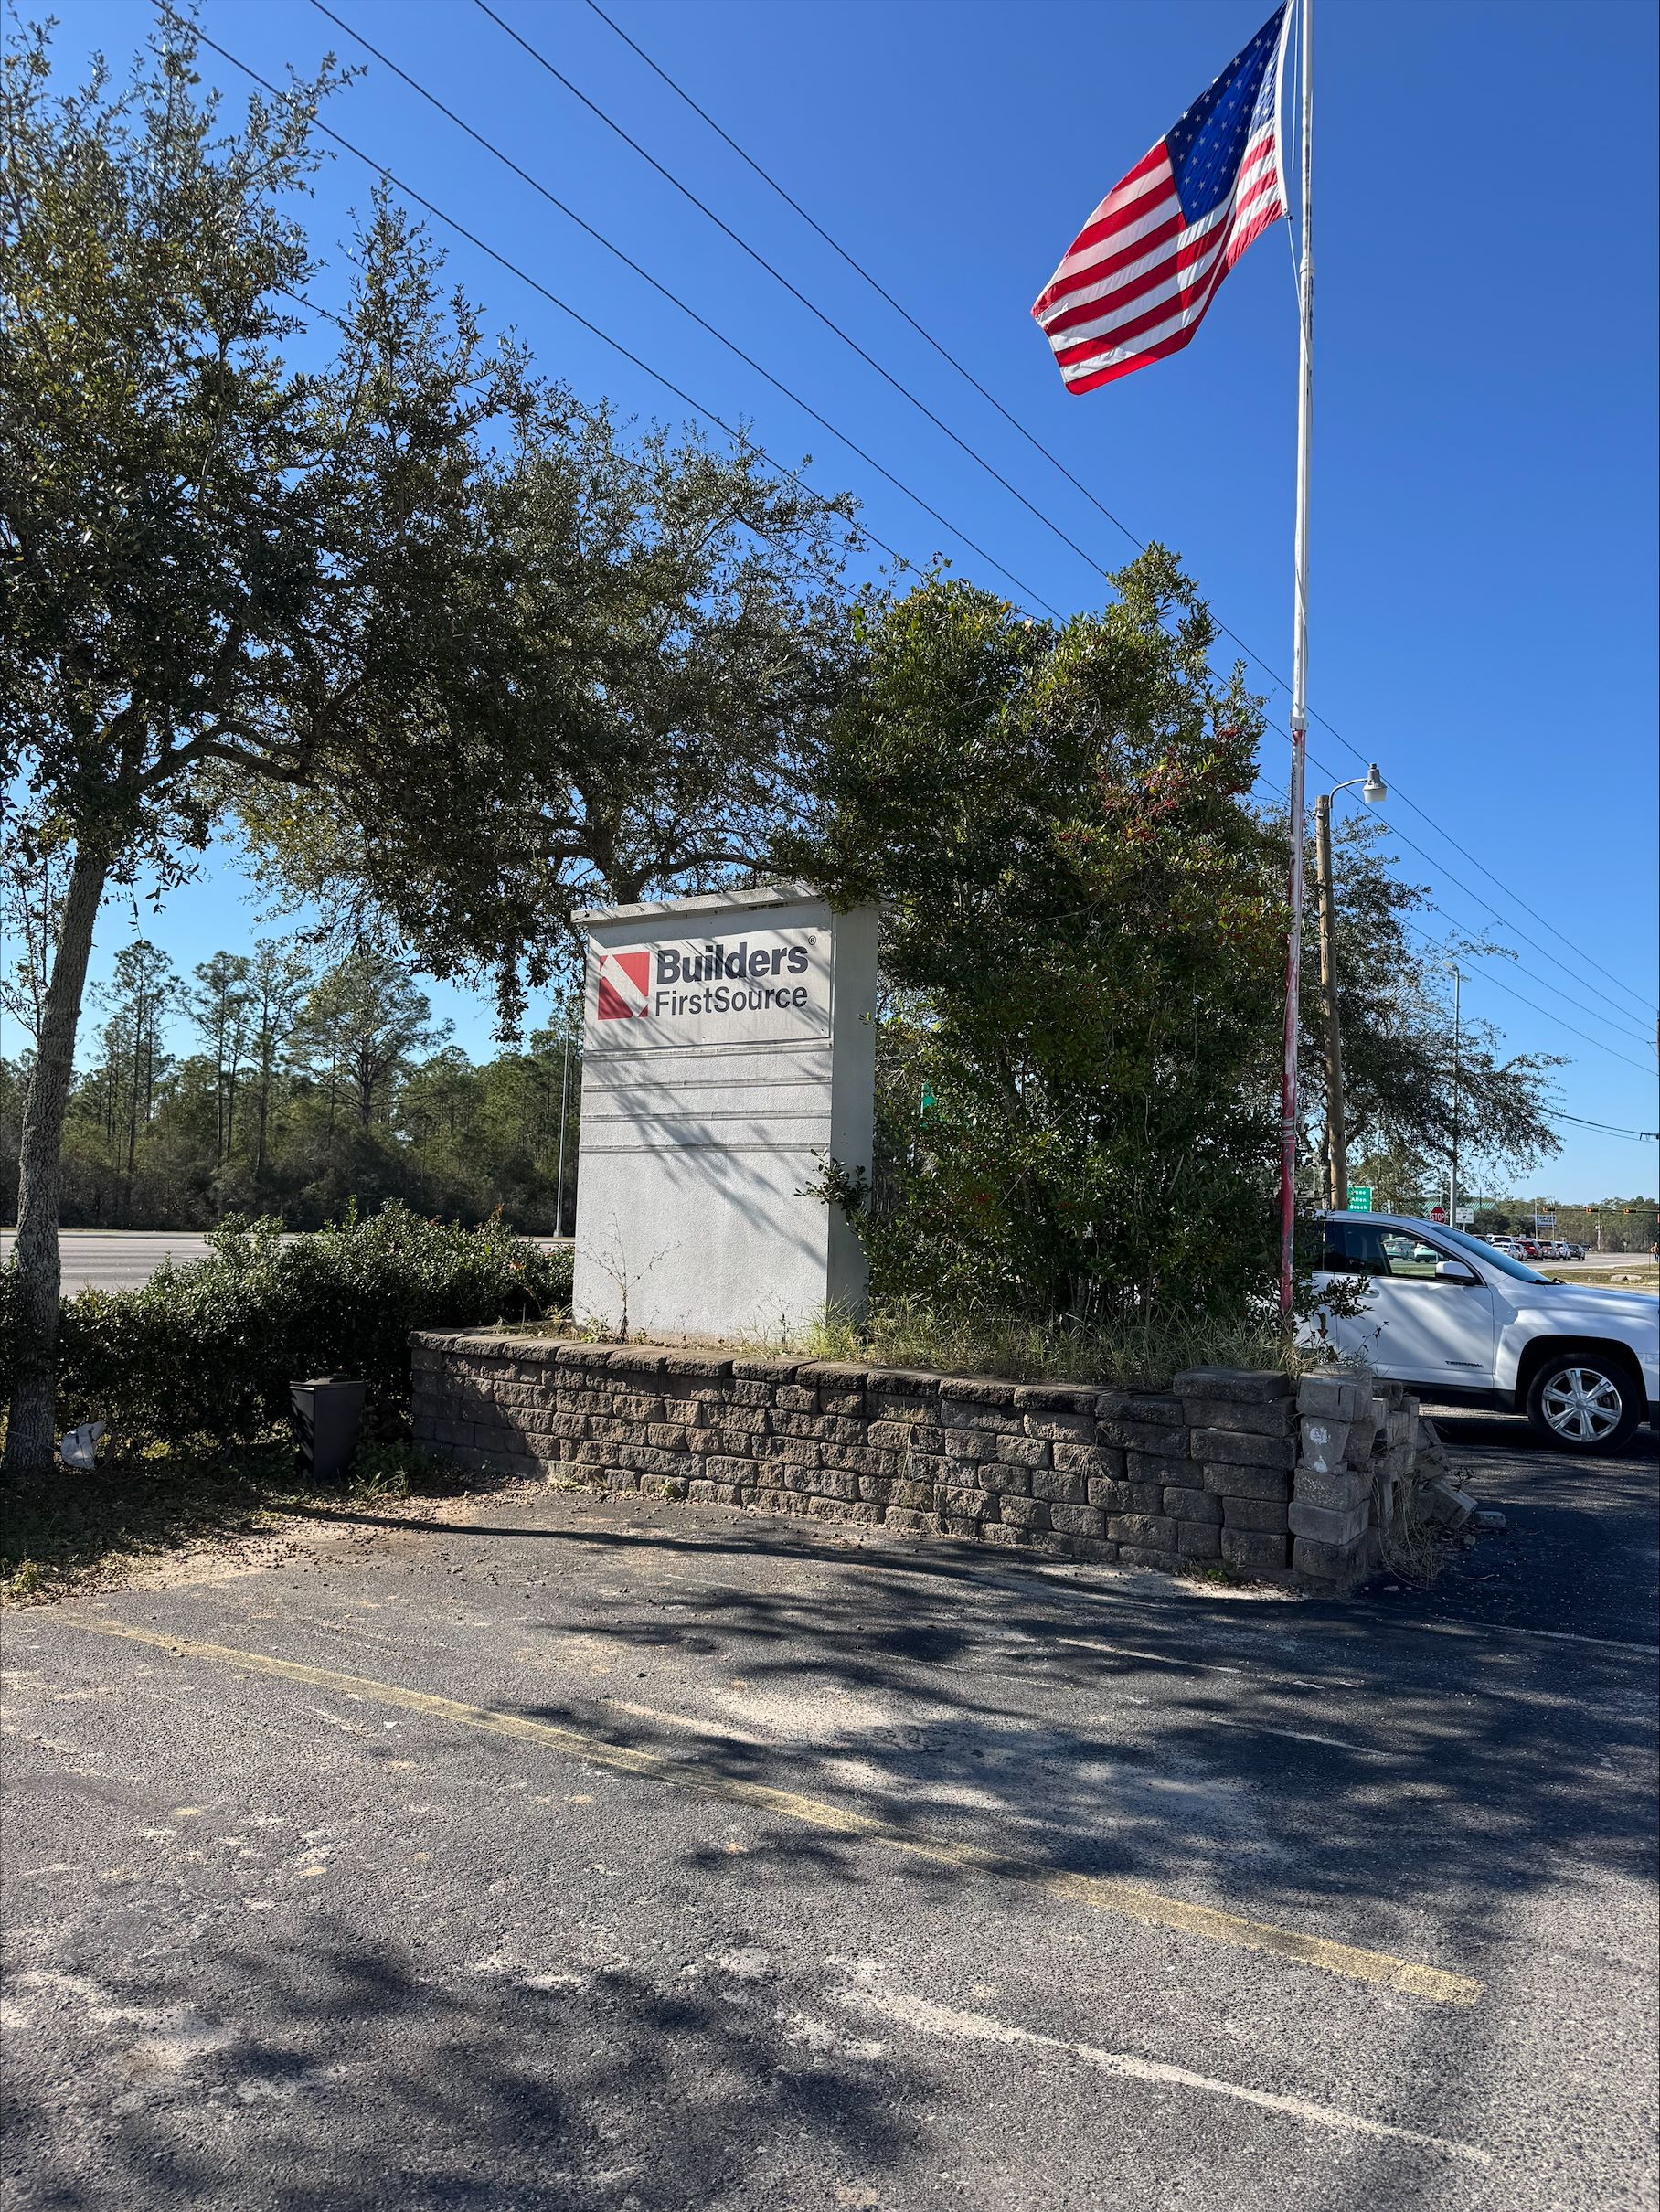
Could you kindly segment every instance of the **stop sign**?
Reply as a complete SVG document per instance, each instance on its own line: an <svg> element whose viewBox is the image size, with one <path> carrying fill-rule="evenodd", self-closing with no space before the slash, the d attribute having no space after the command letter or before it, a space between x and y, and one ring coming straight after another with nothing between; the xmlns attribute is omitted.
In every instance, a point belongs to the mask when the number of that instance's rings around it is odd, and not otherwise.
<svg viewBox="0 0 1660 2212"><path fill-rule="evenodd" d="M1446 1218L1445 1209L1438 1205L1431 1208L1430 1218L1436 1222L1444 1223Z"/></svg>

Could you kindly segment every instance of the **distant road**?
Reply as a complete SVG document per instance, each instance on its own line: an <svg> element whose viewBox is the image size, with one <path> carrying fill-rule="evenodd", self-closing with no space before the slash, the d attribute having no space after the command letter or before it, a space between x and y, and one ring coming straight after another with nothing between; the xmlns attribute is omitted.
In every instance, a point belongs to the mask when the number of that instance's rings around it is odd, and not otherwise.
<svg viewBox="0 0 1660 2212"><path fill-rule="evenodd" d="M181 1263L208 1257L211 1249L205 1236L193 1232L65 1230L60 1240L63 1287L66 1292L91 1286L112 1290L134 1287L147 1281L167 1259ZM16 1238L13 1229L0 1230L0 1261L9 1257ZM554 1249L561 1240L549 1238L529 1239L546 1250ZM283 1241L297 1241L297 1232Z"/></svg>
<svg viewBox="0 0 1660 2212"><path fill-rule="evenodd" d="M208 1256L210 1248L205 1237L191 1231L62 1231L63 1288L68 1292L89 1286L113 1289L132 1287L147 1281L166 1258L179 1263ZM1615 1270L1641 1265L1645 1255L1588 1252L1583 1260L1569 1263L1576 1270ZM15 1235L10 1228L0 1230L0 1261L10 1255ZM528 1239L547 1250L573 1240L569 1239L537 1238ZM1551 1272L1551 1263L1542 1263L1542 1271Z"/></svg>

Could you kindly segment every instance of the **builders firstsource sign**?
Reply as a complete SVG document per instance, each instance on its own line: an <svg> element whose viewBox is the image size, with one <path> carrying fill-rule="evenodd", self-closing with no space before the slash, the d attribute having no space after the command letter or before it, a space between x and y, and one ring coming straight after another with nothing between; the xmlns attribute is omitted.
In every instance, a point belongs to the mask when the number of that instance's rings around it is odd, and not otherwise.
<svg viewBox="0 0 1660 2212"><path fill-rule="evenodd" d="M743 1036L824 1026L828 1013L826 977L815 930L784 930L632 947L596 947L591 1008L596 1025L640 1024L662 1037ZM631 1042L626 1035L609 1029L605 1043Z"/></svg>
<svg viewBox="0 0 1660 2212"><path fill-rule="evenodd" d="M803 1324L829 1306L856 1310L866 1281L860 1240L841 1208L825 1205L813 1187L825 1156L868 1175L872 1159L878 913L870 907L839 913L804 885L782 884L588 911L577 917L589 936L573 1307L580 1319L629 1331L721 1337Z"/></svg>

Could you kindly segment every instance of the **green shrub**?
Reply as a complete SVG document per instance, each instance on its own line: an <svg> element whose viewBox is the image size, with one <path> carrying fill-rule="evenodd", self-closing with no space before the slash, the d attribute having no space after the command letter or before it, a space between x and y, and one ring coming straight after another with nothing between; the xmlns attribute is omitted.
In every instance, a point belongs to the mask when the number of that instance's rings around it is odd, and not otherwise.
<svg viewBox="0 0 1660 2212"><path fill-rule="evenodd" d="M936 576L881 607L864 628L865 674L829 723L818 766L821 803L776 844L779 872L806 877L841 905L881 904L884 1014L877 1033L877 1145L869 1200L853 1214L870 1267L871 1295L1093 1330L1161 1310L1243 1321L1274 1275L1280 1013L1283 971L1282 845L1239 802L1254 778L1261 703L1209 665L1216 627L1172 554L1156 544L1115 576L1112 603L1059 626L1033 622L991 592Z"/></svg>
<svg viewBox="0 0 1660 2212"><path fill-rule="evenodd" d="M391 1203L366 1220L350 1212L342 1223L284 1243L276 1220L231 1221L211 1233L212 1258L162 1269L139 1289L112 1292L89 1289L63 1301L58 1423L62 1430L96 1418L108 1421L116 1449L197 1441L243 1443L287 1421L290 1380L330 1373L367 1378L370 1430L396 1430L409 1400L410 1331L533 1320L569 1303L569 1252L544 1253L493 1219L474 1229L431 1222ZM0 1312L0 1387L8 1391L15 1329L9 1295Z"/></svg>

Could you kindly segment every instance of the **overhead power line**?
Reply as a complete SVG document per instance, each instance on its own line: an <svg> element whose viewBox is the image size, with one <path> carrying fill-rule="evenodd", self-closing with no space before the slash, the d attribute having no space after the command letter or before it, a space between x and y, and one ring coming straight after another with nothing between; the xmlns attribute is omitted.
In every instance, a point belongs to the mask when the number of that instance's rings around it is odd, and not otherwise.
<svg viewBox="0 0 1660 2212"><path fill-rule="evenodd" d="M1552 1121L1564 1122L1598 1132L1644 1142L1660 1142L1660 1133L1639 1131L1593 1121L1559 1111L1547 1113L1546 1118Z"/></svg>
<svg viewBox="0 0 1660 2212"><path fill-rule="evenodd" d="M736 438L740 438L741 434L734 430L711 409L708 409L693 399L679 387L674 383L626 348L621 346L619 342L612 339L608 334L600 329L598 325L593 324L588 318L582 316L567 303L558 297L517 264L512 261L503 255L495 249L491 247L464 226L461 224L457 220L418 192L411 186L408 185L382 164L376 163L370 155L346 139L340 133L335 132L329 126L319 122L317 126L356 158L365 162L368 165L378 170L380 174L384 175L400 190L408 192L418 204L424 207L437 218L447 223L462 236L488 254L494 260L517 276L523 281L529 284L543 296L547 298L554 304L558 306L564 312L569 314L581 324L603 339L608 344L636 366L642 368L667 388L671 390L686 404L693 407L695 410L704 414L711 420L716 422L719 427L726 431L728 434ZM603 238L602 234L596 231L580 218L574 215L574 212L566 207L562 202L558 200L556 197L543 186L533 177L520 168L518 165L484 137L451 111L446 105L427 90L425 87L420 85L406 72L382 54L368 40L365 38L342 18L335 15L332 11L323 5L323 0L311 0L314 7L329 20L335 23L337 27L357 40L359 44L363 46L365 49L372 54L403 80L415 90L433 106L447 116L478 143L497 156L508 167L528 183L544 197L559 208L561 212L566 213L572 220L577 222L581 228L604 244L616 254L618 258L627 262L630 267L637 270L639 273L654 285L654 288L664 293L664 296L674 299L676 304L683 307L684 311L689 314L704 327L708 330L710 326L704 323L701 317L697 315L696 312L686 307L672 294L667 292L666 288L659 284L655 279L650 277L648 272L639 269L637 264L633 263L626 254L622 253L621 250L612 246L611 241ZM1617 1058L1623 1060L1625 1064L1635 1067L1640 1064L1629 1059L1629 1056L1614 1051L1614 1048L1605 1044L1601 1040L1580 1029L1566 1021L1559 1016L1551 1014L1548 1009L1538 1006L1536 1002L1527 998L1525 994L1515 991L1512 987L1505 984L1499 979L1490 975L1489 980L1498 983L1500 988L1508 991L1511 995L1516 997L1522 1003L1530 1006L1533 1010L1545 1016L1547 1019L1554 1021L1560 1026L1570 1033L1597 1047L1611 1054ZM255 81L260 83L268 90L272 92L274 96L281 97L278 88L271 84L269 80L265 79L240 59L217 42L208 37L205 34L201 34L203 37L203 41L229 60L235 66L241 69ZM947 521L916 495L910 494L910 495L917 499L917 503L924 506L936 519L941 521L943 526L953 529L953 533L961 537L963 543L970 545L974 550L982 553L982 557L993 560L993 565L998 567L1000 572L1009 577L1010 580L1016 582L1018 588L1024 590L1027 588L1019 583L1019 580L1014 577L1011 572L1002 567L1001 563L996 563L993 558L977 546L963 533L954 530L954 526ZM830 430L834 435L843 439L843 442L846 443L852 451L859 453L860 457L870 461L870 465L877 467L883 475L888 477L889 481L898 484L899 480L891 477L888 472L868 456L864 454L861 449L855 445L852 441L845 438L843 433L836 430L834 425L825 422L823 418L814 415L814 419L820 420L824 427ZM874 537L873 534L867 532L866 535L871 537L872 542L882 546L882 549L903 566L909 569L914 569L914 565L894 548L886 545L880 540ZM782 469L781 464L771 460L771 456L765 454L764 450L755 446L754 450L761 453L763 458L768 459L770 465L781 468L782 472L793 481L812 492L813 488L803 484L803 480L793 472L786 469ZM1408 924L1407 926L1413 928L1416 933L1442 952L1450 955L1450 949L1434 938L1413 924ZM1437 865L1431 860L1430 856L1422 852L1422 848L1415 845L1413 841L1406 837L1404 833L1396 830L1393 834L1400 836L1402 841L1407 844L1422 857L1432 866ZM758 364L750 364L756 367L761 374L767 378L768 381L775 384L780 390L784 390L788 396L793 399L795 395L788 392L788 388L779 385L777 379L773 378L763 369L760 369ZM1322 774L1333 775L1335 782L1335 772L1324 764L1315 760L1311 755L1311 762ZM1503 925L1505 918L1484 901L1481 900L1478 895L1469 891L1470 896L1477 898L1478 903L1486 905L1488 912L1492 913ZM1060 619L1058 611L1048 605L1048 602L1038 600L1037 603L1044 605L1050 613L1056 615L1057 619ZM500 19L494 17L494 11L484 5L484 0L475 0L475 4L480 5L486 14L491 14L494 19ZM1273 785L1267 778L1262 779L1262 781L1269 783L1269 788L1278 791L1279 787ZM1279 728L1282 735L1288 735L1283 729L1271 722L1270 726ZM711 335L720 337L722 334L712 331ZM904 490L909 488L900 484L899 488ZM734 346L731 349L735 352L741 352ZM806 402L796 401L805 408ZM814 412L810 408L805 410L813 414ZM558 77L560 73L556 70L552 72ZM1461 884L1460 888L1467 890L1468 887L1464 887ZM748 355L740 356L749 360ZM560 76L560 82L567 81ZM818 496L817 493L813 493L813 496ZM1283 796L1284 794L1282 790L1279 795ZM722 343L730 343L723 339ZM512 34L516 38L517 34Z"/></svg>
<svg viewBox="0 0 1660 2212"><path fill-rule="evenodd" d="M1616 1036L1644 1046L1650 1042L1641 1033L1622 1025L1590 1006L1578 1005L1575 1011L1584 1017L1596 1020ZM1452 958L1469 960L1486 960L1507 952L1509 948L1470 945L1463 952L1448 947ZM1541 977L1516 960L1511 962L1512 971L1548 992L1556 988L1549 980ZM1431 910L1440 915L1443 921L1458 926L1458 918L1431 901ZM1551 1020L1561 1020L1561 1016L1550 1014Z"/></svg>
<svg viewBox="0 0 1660 2212"><path fill-rule="evenodd" d="M709 129L852 270L857 275L983 398L1018 434L1139 550L1145 550L1145 542L1086 484L1044 441L1036 436L966 366L889 291L870 271L788 192L773 175L731 135L697 101L599 5L599 0L586 0L586 5L642 62L696 114ZM808 300L687 188L643 149L591 100L483 0L474 2L591 110L630 144L686 197L808 307L893 383L898 381ZM1513 890L1510 885L1484 864L1396 783L1396 795L1438 835L1504 892L1507 899L1548 931L1579 958L1623 992L1646 1016L1653 1011L1644 997L1591 956ZM1282 689L1289 689L1285 677L1236 631L1218 622L1218 631L1234 643ZM1458 887L1484 905L1542 956L1571 976L1575 972L1563 961L1461 882ZM1367 762L1370 756L1355 745L1326 716L1313 708L1310 715L1361 762ZM1047 517L1040 517L1078 553L1101 573L1109 572ZM1608 996L1577 974L1574 980L1601 997ZM974 456L1007 487L1006 480L975 452ZM1444 865L1424 854L1427 864L1442 868L1454 881ZM948 431L960 446L965 442ZM1016 492L1029 509L1032 504Z"/></svg>
<svg viewBox="0 0 1660 2212"><path fill-rule="evenodd" d="M1480 972L1485 981L1492 983L1554 1024L1645 1074L1655 1072L1599 1038L1576 1027L1559 1014L1520 993L1486 967ZM1475 951L1460 952L1403 916L1401 924L1452 961L1487 958ZM1289 797L1284 789L1267 776L1259 774L1258 782L1281 800ZM1551 985L1525 968L1518 968L1518 972L1548 991ZM1311 757L1311 763L1324 774L1330 774L1332 771ZM1389 834L1402 836L1402 842L1412 843L1390 824ZM1591 1017L1606 1021L1606 1017L1581 1007ZM1636 1033L1618 1027L1617 1034L1636 1037ZM1617 1029L1617 1025L1608 1022L1608 1026ZM1456 920L1455 917L1446 916L1447 920ZM1636 1041L1646 1042L1639 1037Z"/></svg>
<svg viewBox="0 0 1660 2212"><path fill-rule="evenodd" d="M729 351L946 529L1006 577L1031 601L1060 620L1059 612L1004 565L842 430L624 251L429 89L321 0L311 0L314 8L547 201Z"/></svg>
<svg viewBox="0 0 1660 2212"><path fill-rule="evenodd" d="M474 0L474 5L508 37L773 280L991 477L1100 577L1110 573L1104 564L1078 542L867 350L832 316L824 311L771 261L723 218L484 0ZM322 0L312 0L312 4L326 15Z"/></svg>
<svg viewBox="0 0 1660 2212"><path fill-rule="evenodd" d="M323 0L312 0L320 13L356 40L483 147L503 162L504 165L620 260L710 335L716 338L888 481L910 497L942 526L948 530L968 548L985 559L1031 601L1059 620L1064 619L1053 606L1027 586L993 555L982 547L896 475L889 471L835 425L821 415L790 388L784 385L727 336L710 324L685 302L670 291L602 234L604 234L597 230L486 137L473 127L347 23L323 4ZM395 174L383 163L380 162L330 126L318 120L317 126L327 136L367 166L384 175L401 191L408 194L414 202L525 283L632 364L654 380L694 410L714 423L740 443L752 449L758 455L777 470L784 478L815 499L822 499L822 495L795 472L775 459L747 434L729 423L713 409L689 393L654 366L624 346L594 322L583 315L568 302L557 295L519 264L516 262L484 239L456 218ZM474 1L482 8L480 9L499 24L503 29L546 67L562 83L640 153L654 168L662 169L662 166L649 154L646 154L643 148L608 117L603 115L602 112L594 107L594 104L481 0ZM283 97L281 90L221 44L201 30L199 25L188 24L187 27L193 29L202 43L229 61L251 80L277 98ZM862 524L856 526L862 536L887 554L901 568L913 573L921 573L915 563ZM736 233L729 232L729 228L676 178L669 176L669 172L661 171L706 214L708 215L710 220L715 221L723 230L726 230L775 276L779 275L776 271L771 271L771 264L764 261L763 258L753 253L745 241L738 239ZM1457 877L1451 877L1450 879L1494 917L1502 927L1514 928L1515 926L1490 902L1475 892ZM1536 1011L1546 1014L1547 1018L1557 1021L1571 1033L1593 1044L1601 1044L1601 1040L1591 1037L1566 1022L1559 1016L1550 1015L1547 1010L1537 1006L1535 1002L1527 1000L1519 993L1511 992L1528 1005L1534 1006ZM1224 633L1229 636L1278 682L1284 681L1236 633L1223 626ZM1393 832L1431 867L1444 869L1444 864L1436 861L1421 846L1398 829ZM1545 956L1571 974L1572 971L1565 968L1565 964L1545 948L1538 947L1534 940L1527 938L1527 941ZM1588 989L1612 1005L1615 1002L1607 999L1607 994L1599 991L1584 979L1576 977L1575 981L1580 984L1582 987ZM186 25L186 19L177 15L176 11L164 5L164 12L181 24ZM1352 751L1356 750L1328 722L1324 725L1332 729L1332 733ZM1126 535L1133 536L1133 533L1129 533L1125 526L1115 516L1109 518L1114 521L1116 526L1126 528ZM868 360L870 358L850 338L846 342ZM1334 772L1325 768L1322 763L1313 762L1324 774ZM960 445L963 441L956 438L956 433L949 431L949 426L942 425ZM788 281L780 276L779 281L793 292L795 288L788 284ZM1626 1059L1626 1064L1635 1066L1637 1063L1631 1061L1623 1054L1615 1054L1614 1057ZM1441 832L1431 817L1424 816L1424 819L1431 821L1431 826L1437 829L1438 834L1445 835L1444 832ZM828 318L824 317L816 308L813 308L813 312L828 324ZM1281 729L1281 735L1286 735L1282 727L1271 721L1270 726ZM805 301L804 295L796 294L797 297L802 297L804 304L812 308L812 302ZM835 325L833 323L829 326L837 330L837 334L845 337L846 334L839 331L839 326ZM1414 806L1413 812L1422 814L1422 810ZM1633 1035L1634 1033L1623 1030L1623 1035ZM1611 1051L1612 1048L1604 1046L1602 1048ZM880 364L871 363L879 369ZM1595 1016L1600 1020L1605 1019L1606 1017ZM1324 722L1325 718L1315 717ZM1518 930L1516 934L1527 935ZM922 409L923 413L929 413L930 410ZM1501 984L1501 988L1509 988L1507 985ZM1074 546L1074 551L1082 549ZM895 380L890 378L887 379L893 383ZM973 451L965 446L964 451ZM1111 513L1103 508L1102 513ZM1543 987L1549 988L1548 984L1545 984ZM1430 940L1431 943L1439 941ZM1086 554L1081 557L1090 558ZM887 376L885 370L880 373ZM1357 758L1362 757L1357 752ZM997 473L995 470L989 473ZM1408 804L1411 804L1410 801L1406 802ZM904 388L899 387L898 388L903 389ZM1475 865L1481 866L1482 864L1476 863ZM593 0L590 0L590 5Z"/></svg>
<svg viewBox="0 0 1660 2212"><path fill-rule="evenodd" d="M750 436L585 315L522 267L365 150L317 117L313 119L315 128L442 223L516 278L739 444L751 451L812 499L827 505L821 492ZM163 0L158 0L161 11L276 99L287 98L284 90ZM872 459L873 466L1040 606L1059 620L1059 614L1002 564ZM914 575L924 573L919 565L859 521L852 526L857 533ZM867 458L829 423L823 426Z"/></svg>
<svg viewBox="0 0 1660 2212"><path fill-rule="evenodd" d="M1511 901L1536 920L1630 998L1646 1018L1655 1011L1645 998L1582 949L1513 890L1508 884L1472 853L1396 785L1396 794L1442 837L1491 881L1498 885ZM1540 944L1512 920L1497 916L1504 923L1545 957L1571 975L1575 973L1558 956ZM1323 715L1313 713L1313 717L1348 750L1356 760L1369 764L1369 756L1356 746ZM1616 1004L1604 994L1578 976L1574 979L1611 1004ZM1442 867L1445 873L1445 864L1431 861L1431 865ZM1461 884L1472 898L1478 895ZM1485 900L1489 911L1497 913Z"/></svg>
<svg viewBox="0 0 1660 2212"><path fill-rule="evenodd" d="M1651 1041L1642 1032L1631 1027L1626 1020L1616 1021L1591 1007L1580 1007L1580 1011L1632 1041L1646 1046ZM1449 876L1448 879L1473 899L1503 929L1513 929L1514 925L1496 909L1457 877ZM1431 867L1442 866L1393 822L1387 824L1388 834L1399 840L1415 853ZM1322 776L1331 778L1334 782L1340 781L1332 768L1308 752L1307 757L1310 766L1317 770ZM1541 978L1517 962L1517 972L1526 975L1541 988L1549 991L1557 987L1548 979ZM1283 787L1274 784L1268 777L1259 776L1259 780L1282 799L1289 798ZM1623 1016L1626 1011L1601 992L1594 994L1602 998L1605 1004L1614 1006L1617 1014ZM1282 727L1268 718L1267 726L1283 736L1289 736ZM1576 977L1575 981L1583 988L1594 991L1595 987L1585 984L1583 979ZM1447 913L1444 919L1456 923L1459 918ZM1552 1015L1551 1019L1560 1018Z"/></svg>
<svg viewBox="0 0 1660 2212"><path fill-rule="evenodd" d="M1146 548L1133 531L989 389L853 255L801 205L776 178L740 144L594 0L585 0L593 13L748 165L765 184L937 354L964 379L1020 435L1140 551ZM1085 556L1093 567L1099 566L1092 557Z"/></svg>
<svg viewBox="0 0 1660 2212"><path fill-rule="evenodd" d="M1599 1038L1579 1028L1560 1016L1517 991L1490 968L1484 968L1481 973L1484 979L1558 1026L1645 1075L1652 1076L1655 1071ZM1455 962L1472 957L1467 953L1462 954L1414 923L1407 920L1405 927Z"/></svg>

